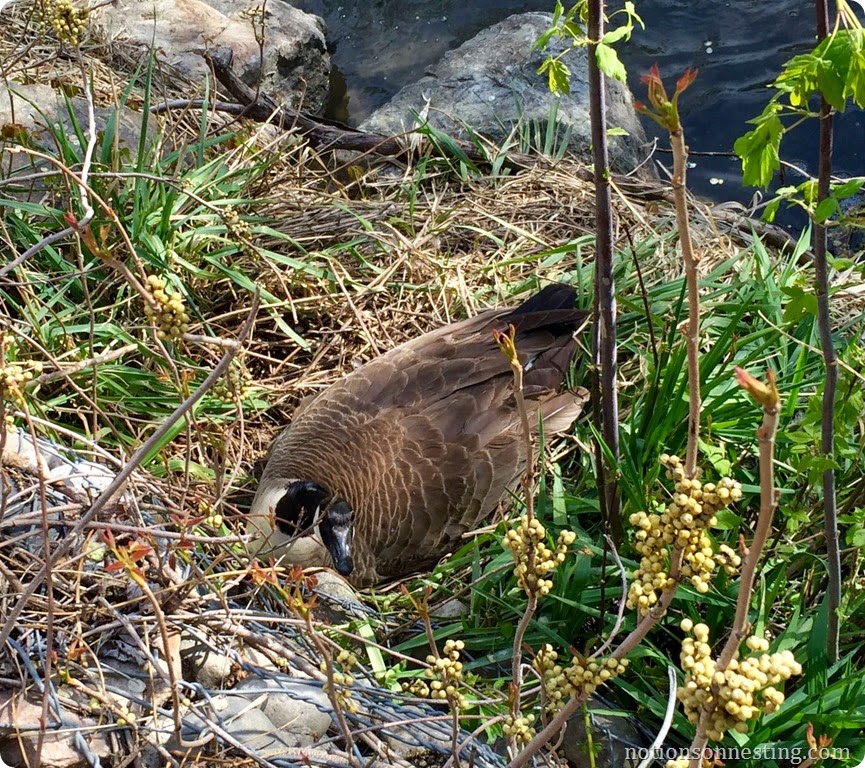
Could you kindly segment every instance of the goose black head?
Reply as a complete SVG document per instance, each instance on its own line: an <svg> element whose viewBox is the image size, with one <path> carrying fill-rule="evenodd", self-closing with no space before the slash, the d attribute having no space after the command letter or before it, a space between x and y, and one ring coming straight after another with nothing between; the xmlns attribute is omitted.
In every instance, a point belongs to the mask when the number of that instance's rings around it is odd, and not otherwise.
<svg viewBox="0 0 865 768"><path fill-rule="evenodd" d="M275 521L279 531L290 539L308 535L313 531L320 515L330 497L326 489L316 483L308 481L292 481L285 489L274 507Z"/></svg>
<svg viewBox="0 0 865 768"><path fill-rule="evenodd" d="M275 522L281 533L292 539L317 533L332 558L335 569L343 576L350 575L354 566L351 552L354 518L354 511L344 499L332 497L326 489L317 483L309 481L294 481L288 485L274 508Z"/></svg>

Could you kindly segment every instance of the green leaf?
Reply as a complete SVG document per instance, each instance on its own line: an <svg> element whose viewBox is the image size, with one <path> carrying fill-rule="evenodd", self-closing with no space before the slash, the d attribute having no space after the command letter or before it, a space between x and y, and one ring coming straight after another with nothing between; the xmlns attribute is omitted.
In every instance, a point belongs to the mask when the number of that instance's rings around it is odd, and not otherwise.
<svg viewBox="0 0 865 768"><path fill-rule="evenodd" d="M826 654L829 620L829 599L828 594L822 602L815 616L811 632L808 637L807 648L807 654L808 662L804 669L807 690L816 691L825 690L827 683L827 674L828 662Z"/></svg>
<svg viewBox="0 0 865 768"><path fill-rule="evenodd" d="M788 185L788 186L779 187L776 191L776 195L782 198L788 199L794 196L798 193L799 189L797 186Z"/></svg>
<svg viewBox="0 0 865 768"><path fill-rule="evenodd" d="M865 547L865 528L859 527L848 531L846 538L848 545L858 548Z"/></svg>
<svg viewBox="0 0 865 768"><path fill-rule="evenodd" d="M777 196L767 204L761 217L763 221L770 223L774 222L778 209L783 198L779 196Z"/></svg>
<svg viewBox="0 0 865 768"><path fill-rule="evenodd" d="M836 271L841 272L851 268L857 264L856 260L849 258L834 258L828 255L827 259L829 266Z"/></svg>
<svg viewBox="0 0 865 768"><path fill-rule="evenodd" d="M546 48L554 34L558 31L554 28L551 28L542 33L537 39L533 45L533 50L542 50Z"/></svg>
<svg viewBox="0 0 865 768"><path fill-rule="evenodd" d="M629 135L628 131L623 128L619 127L609 127L606 132L608 136L627 136Z"/></svg>
<svg viewBox="0 0 865 768"><path fill-rule="evenodd" d="M851 197L859 193L865 183L865 177L855 177L831 188L831 193L836 199L841 200Z"/></svg>
<svg viewBox="0 0 865 768"><path fill-rule="evenodd" d="M773 102L768 105L761 116L754 121L757 127L740 137L734 144L734 151L742 159L743 181L745 185L765 187L770 183L774 172L780 168L779 153L780 141L785 129L777 115L781 108L777 102Z"/></svg>
<svg viewBox="0 0 865 768"><path fill-rule="evenodd" d="M150 450L141 460L141 466L146 467L157 458L163 449L176 439L181 432L185 430L187 425L185 420L181 418L176 421L162 438L162 439L152 446Z"/></svg>
<svg viewBox="0 0 865 768"><path fill-rule="evenodd" d="M865 108L865 51L859 50L852 55L844 92L845 97L849 97L861 108Z"/></svg>
<svg viewBox="0 0 865 768"><path fill-rule="evenodd" d="M628 0L624 5L624 11L628 18L628 22L632 27L635 22L643 29L645 29L645 25L642 19L636 11L635 3Z"/></svg>
<svg viewBox="0 0 865 768"><path fill-rule="evenodd" d="M863 31L859 29L846 29L833 33L818 45L814 52L816 63L815 71L817 87L829 103L839 111L844 111L848 97L857 94L860 98L865 96L865 83L862 79L863 61L861 57L863 44Z"/></svg>
<svg viewBox="0 0 865 768"><path fill-rule="evenodd" d="M822 483L823 474L830 469L841 470L840 466L829 456L821 454L805 458L798 467L799 471L807 473L809 483L816 485Z"/></svg>
<svg viewBox="0 0 865 768"><path fill-rule="evenodd" d="M840 210L838 202L832 195L823 199L818 205L814 213L814 219L816 223L822 223L826 221L834 214Z"/></svg>
<svg viewBox="0 0 865 768"><path fill-rule="evenodd" d="M356 626L357 634L362 638L367 656L372 670L378 680L382 681L386 679L388 669L380 649L376 646L376 638L374 629L369 620L361 620ZM400 690L399 684L395 683L391 686L396 690Z"/></svg>
<svg viewBox="0 0 865 768"><path fill-rule="evenodd" d="M699 446L705 458L719 475L724 476L729 474L731 469L731 463L726 453L725 449L720 446L711 444L701 440Z"/></svg>
<svg viewBox="0 0 865 768"><path fill-rule="evenodd" d="M631 25L623 25L604 34L602 38L602 44L611 45L629 36L632 30Z"/></svg>
<svg viewBox="0 0 865 768"><path fill-rule="evenodd" d="M797 186L797 191L807 205L812 206L816 205L819 192L819 187L816 179L808 179Z"/></svg>
<svg viewBox="0 0 865 768"><path fill-rule="evenodd" d="M743 521L743 517L728 509L717 510L715 514L717 522L716 529L721 530L734 530L739 528Z"/></svg>
<svg viewBox="0 0 865 768"><path fill-rule="evenodd" d="M560 527L564 527L568 525L566 494L560 466L556 463L553 468L553 486L552 491L553 513L553 519L556 525Z"/></svg>
<svg viewBox="0 0 865 768"><path fill-rule="evenodd" d="M570 36L577 45L581 45L587 43L588 41L583 30L578 23L572 20L568 20L562 25L563 35L566 34Z"/></svg>
<svg viewBox="0 0 865 768"><path fill-rule="evenodd" d="M202 482L214 482L215 472L210 468L193 461L187 461L186 457L171 457L167 462L167 468L170 472L181 473L190 478Z"/></svg>
<svg viewBox="0 0 865 768"><path fill-rule="evenodd" d="M846 69L842 74L832 62L820 61L818 68L818 77L817 84L820 92L828 103L838 111L843 112L846 105L845 91L847 86L846 77Z"/></svg>
<svg viewBox="0 0 865 768"><path fill-rule="evenodd" d="M805 315L817 316L817 298L813 293L798 286L786 286L781 288L782 293L790 297L784 308L783 317L784 321L788 323L793 323L797 322Z"/></svg>
<svg viewBox="0 0 865 768"><path fill-rule="evenodd" d="M772 85L781 92L787 93L791 105L798 107L806 104L817 88L819 61L813 52L795 57L786 63L781 73Z"/></svg>
<svg viewBox="0 0 865 768"><path fill-rule="evenodd" d="M612 47L601 42L596 49L596 57L599 68L606 75L622 82L626 82L627 73L616 52Z"/></svg>
<svg viewBox="0 0 865 768"><path fill-rule="evenodd" d="M552 93L558 95L562 94L566 95L570 95L570 70L564 63L557 59L547 58L543 63L539 69L539 75L547 71L549 87Z"/></svg>

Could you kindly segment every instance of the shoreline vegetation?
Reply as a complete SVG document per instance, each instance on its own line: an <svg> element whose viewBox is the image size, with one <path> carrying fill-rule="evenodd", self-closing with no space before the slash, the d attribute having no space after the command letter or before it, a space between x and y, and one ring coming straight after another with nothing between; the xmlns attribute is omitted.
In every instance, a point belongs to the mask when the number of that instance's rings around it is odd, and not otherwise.
<svg viewBox="0 0 865 768"><path fill-rule="evenodd" d="M572 719L560 748L571 760L594 749L593 765L613 765L626 747L649 747L661 727L683 636L700 663L737 613L736 561L761 507L759 411L737 383L735 370L772 371L774 476L780 502L766 544L744 654L762 652L783 667L762 719L718 745L784 750L857 746L862 685L862 453L864 292L860 266L838 261L832 275L832 308L839 367L835 462L841 519L847 527L841 663L829 665L821 655L824 589L818 480L829 458L819 451L823 368L810 289L808 232L797 239L734 208L688 199L702 322L698 373L703 401L699 446L704 486L735 476L704 545L725 562L697 585L683 582L671 611L624 661L588 657L602 642L633 631L640 616L623 608L642 545L606 553L593 468L591 415L582 417L572 435L547 444L533 480L532 529L564 555L541 603L520 589L497 519L431 573L356 595L327 575L249 561L242 521L267 447L303 399L402 341L492 306L515 305L553 280L574 286L587 309L593 294L594 184L589 166L574 158L458 141L436 131L380 138L283 109L239 81L219 51L211 56L217 82L193 83L120 43L99 41L60 0L68 26L45 31L44 21L17 9L2 12L3 99L18 89L16 117L0 127L0 385L2 485L0 492L0 713L20 731L0 744L11 759L71 766L141 752L172 766L192 757L214 767L229 751L254 765L276 764L401 765L506 765L495 740L523 748L553 715L570 669L590 676L615 724L580 735L589 707ZM615 175L611 181L617 307L623 519L632 538L677 501L658 482L675 474L688 440L687 294L672 190L660 182ZM695 727L677 710L663 745L685 749ZM526 649L519 694L509 690L515 649ZM58 479L59 464L96 479L85 488ZM586 350L571 377L575 387L588 380L591 357ZM34 101L46 86L58 95L46 127L49 104ZM519 524L523 503L517 498L505 519Z"/></svg>

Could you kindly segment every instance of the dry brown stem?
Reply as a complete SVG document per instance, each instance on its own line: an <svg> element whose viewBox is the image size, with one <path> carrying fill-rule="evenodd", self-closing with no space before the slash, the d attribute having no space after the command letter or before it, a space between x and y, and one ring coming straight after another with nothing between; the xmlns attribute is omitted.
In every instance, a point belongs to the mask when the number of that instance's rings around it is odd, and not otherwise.
<svg viewBox="0 0 865 768"><path fill-rule="evenodd" d="M674 165L671 183L673 189L678 233L682 256L685 266L688 300L688 320L686 332L689 393L689 416L685 474L690 480L696 477L697 465L701 404L699 354L699 339L700 309L698 279L698 259L692 243L688 210L686 181L687 165L687 147L685 143L683 129L669 133L673 150Z"/></svg>
<svg viewBox="0 0 865 768"><path fill-rule="evenodd" d="M768 537L777 503L777 494L774 482L774 448L778 422L780 401L776 387L774 373L768 370L769 386L760 388L759 384L743 383L753 398L763 405L763 421L757 432L759 448L760 494L760 510L752 542L744 557L733 625L726 642L716 662L716 672L724 672L749 630L748 614L757 566ZM713 696L709 704L703 708L692 744L692 754L701 754L708 741L707 732L709 722L718 701L717 686L713 685ZM688 768L700 768L700 760L694 757ZM740 382L744 379L737 369Z"/></svg>

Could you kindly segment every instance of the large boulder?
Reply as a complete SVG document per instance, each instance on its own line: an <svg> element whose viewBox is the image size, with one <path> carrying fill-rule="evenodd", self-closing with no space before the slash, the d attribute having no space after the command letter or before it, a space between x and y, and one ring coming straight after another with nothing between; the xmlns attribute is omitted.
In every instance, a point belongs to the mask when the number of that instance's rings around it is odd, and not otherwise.
<svg viewBox="0 0 865 768"><path fill-rule="evenodd" d="M60 91L44 84L25 84L13 81L0 84L0 149L4 162L0 175L8 179L18 176L21 184L8 186L5 192L21 200L38 200L53 186L32 172L53 169L51 163L22 152L7 151L20 145L54 154L57 150L57 137L64 134L72 147L78 147L78 129L86 133L89 122L89 104L82 96L66 96ZM108 108L98 106L93 109L95 130L102 133L110 125L114 131L120 148L132 153L137 151L143 123L141 113L122 106ZM156 136L155 120L148 121L148 143ZM58 189L61 199L67 195L66 184L60 184ZM83 158L84 147L79 148Z"/></svg>
<svg viewBox="0 0 865 768"><path fill-rule="evenodd" d="M194 80L203 80L207 72L207 65L202 55L207 50L225 46L234 50L234 69L245 82L292 107L316 113L326 101L329 89L330 63L326 48L324 21L318 17L298 10L282 0L268 0L264 18L260 18L261 0L115 0L99 7L92 14L109 38L120 38L126 42L152 48L161 60Z"/></svg>
<svg viewBox="0 0 865 768"><path fill-rule="evenodd" d="M414 113L422 113L433 127L466 138L465 126L496 142L501 142L519 122L529 130L536 125L544 126L555 111L559 134L567 139L570 149L588 161L591 157L587 52L585 48L577 48L565 54L563 60L571 72L570 95L558 97L549 92L546 74L539 74L538 70L546 56L561 53L566 46L558 39L552 40L547 51L533 50L538 36L552 25L552 15L547 13L527 13L512 16L480 33L443 57L426 76L400 90L390 102L373 113L360 127L366 130L389 134L401 133L415 126ZM628 134L609 136L610 161L616 170L627 173L644 159L645 135L633 106L631 93L623 83L607 78L607 116L609 128L622 128Z"/></svg>

